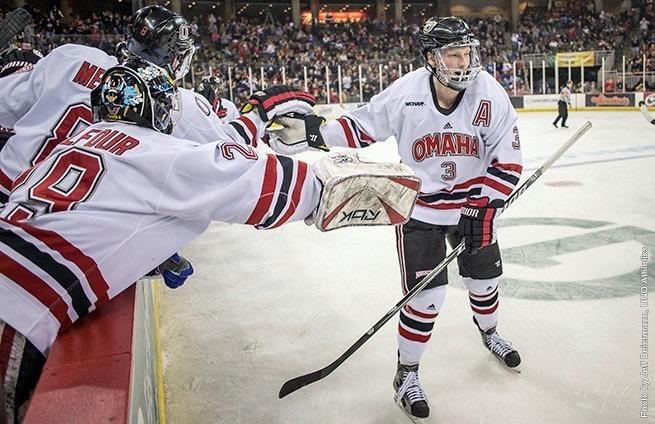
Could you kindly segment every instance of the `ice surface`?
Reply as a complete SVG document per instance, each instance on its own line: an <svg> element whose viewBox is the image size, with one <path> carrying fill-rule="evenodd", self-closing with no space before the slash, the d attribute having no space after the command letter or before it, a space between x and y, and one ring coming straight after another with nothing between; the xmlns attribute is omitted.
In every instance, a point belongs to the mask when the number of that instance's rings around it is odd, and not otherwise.
<svg viewBox="0 0 655 424"><path fill-rule="evenodd" d="M421 366L420 378L430 399L433 423L655 423L655 390L651 390L649 420L639 418L641 404L640 347L642 334L639 275L642 246L655 250L655 131L638 112L571 112L568 130L552 128L553 113L521 113L520 128L527 177L586 120L592 121L594 127L574 147L503 215L499 236L505 267L500 305L499 331L519 349L523 362L521 375L503 369L481 344L456 267L451 265L448 295ZM215 223L204 235L182 250L197 270L192 280L176 291L162 289L162 336L164 351L168 423L292 423L410 423L393 402L392 380L396 361L396 318L388 324L332 375L281 400L276 395L285 380L321 368L335 359L402 297L393 228L355 228L322 233L299 222L268 232L243 226ZM395 143L391 140L360 152L375 160L396 160ZM652 264L649 273L651 292L655 292ZM315 160L319 154L304 154L305 160Z"/></svg>

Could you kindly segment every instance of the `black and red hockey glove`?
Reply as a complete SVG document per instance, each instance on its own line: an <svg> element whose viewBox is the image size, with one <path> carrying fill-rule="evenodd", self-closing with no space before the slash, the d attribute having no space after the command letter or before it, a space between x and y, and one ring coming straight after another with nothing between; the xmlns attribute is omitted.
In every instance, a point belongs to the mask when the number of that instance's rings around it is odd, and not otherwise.
<svg viewBox="0 0 655 424"><path fill-rule="evenodd" d="M32 49L30 44L26 44L18 48L11 50L2 55L0 59L0 78L14 73L28 71L32 69L33 65L37 63L43 56L38 50Z"/></svg>
<svg viewBox="0 0 655 424"><path fill-rule="evenodd" d="M284 115L289 113L310 114L314 112L312 108L316 103L315 98L310 94L285 85L272 86L254 93L246 104L242 107L241 112L243 114L254 110L257 111L262 121L267 122L271 121L274 117Z"/></svg>
<svg viewBox="0 0 655 424"><path fill-rule="evenodd" d="M461 216L458 225L458 231L464 239L466 252L472 254L496 242L496 232L495 219L504 206L504 201L497 199L490 202L486 199L469 199L467 204L462 207L460 211Z"/></svg>

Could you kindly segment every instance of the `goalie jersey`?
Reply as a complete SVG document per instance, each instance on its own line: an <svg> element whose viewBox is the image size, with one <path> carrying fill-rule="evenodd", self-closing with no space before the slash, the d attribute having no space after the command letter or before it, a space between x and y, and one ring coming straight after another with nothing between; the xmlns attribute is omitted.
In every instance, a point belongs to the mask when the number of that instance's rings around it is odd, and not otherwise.
<svg viewBox="0 0 655 424"><path fill-rule="evenodd" d="M49 157L18 177L4 209L0 209L0 318L23 334L42 352L47 352L57 333L122 291L204 231L212 220L252 225L258 228L274 228L287 222L305 219L318 205L322 186L311 168L305 163L287 157L257 153L253 147L234 142L196 143L128 124L99 122L56 146Z"/></svg>
<svg viewBox="0 0 655 424"><path fill-rule="evenodd" d="M459 209L469 198L506 199L519 181L522 170L522 159L517 123L517 116L505 91L488 73L482 72L467 89L461 92L452 108L446 111L437 104L432 75L427 69L421 68L405 75L371 99L370 103L324 125L320 130L328 147L336 146L362 148L395 136L402 162L410 166L422 181L421 192L411 217L424 222L441 225L456 225L460 216Z"/></svg>
<svg viewBox="0 0 655 424"><path fill-rule="evenodd" d="M35 65L32 71L3 77L0 84L0 126L14 128L16 135L11 138L0 152L0 205L5 202L13 182L20 173L47 157L58 143L80 132L91 124L90 91L97 86L105 70L117 64L117 59L96 48L72 44L68 44L55 49ZM174 136L202 143L220 140L250 144L264 135L264 126L242 117L229 124L225 124L212 112L209 103L200 95L186 89L179 89L183 112L173 131Z"/></svg>

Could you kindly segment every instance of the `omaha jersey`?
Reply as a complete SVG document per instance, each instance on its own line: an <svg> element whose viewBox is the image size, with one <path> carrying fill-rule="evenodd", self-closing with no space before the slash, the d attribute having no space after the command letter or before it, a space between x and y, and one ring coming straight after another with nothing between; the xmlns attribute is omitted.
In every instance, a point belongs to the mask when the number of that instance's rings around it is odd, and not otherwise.
<svg viewBox="0 0 655 424"><path fill-rule="evenodd" d="M200 144L128 124L100 122L56 146L50 156L18 177L4 209L0 210L0 318L23 334L42 352L47 352L58 332L122 291L204 231L211 220L252 225L258 228L274 228L287 222L305 219L317 207L322 187L308 164L287 157L257 153L253 147L234 142Z"/></svg>
<svg viewBox="0 0 655 424"><path fill-rule="evenodd" d="M98 85L105 70L117 64L117 59L96 48L72 44L68 44L55 49L35 65L32 71L3 77L0 86L0 126L13 127L16 133L0 152L0 204L4 203L12 183L21 172L48 156L57 144L91 125L90 91ZM257 135L256 125L246 118L241 118L230 125L224 124L211 110L208 102L201 96L189 90L179 88L182 105L182 114L172 131L174 136L202 143L220 140L232 140L250 144L264 134Z"/></svg>
<svg viewBox="0 0 655 424"><path fill-rule="evenodd" d="M371 99L370 103L321 127L323 137L328 146L362 148L394 136L402 162L410 166L422 180L421 193L411 217L424 222L441 225L456 225L460 217L459 210L468 198L506 199L518 182L523 167L517 124L517 116L507 95L499 84L487 72L481 72L474 82L460 94L452 108L446 111L437 104L432 75L427 69L422 68L407 74Z"/></svg>

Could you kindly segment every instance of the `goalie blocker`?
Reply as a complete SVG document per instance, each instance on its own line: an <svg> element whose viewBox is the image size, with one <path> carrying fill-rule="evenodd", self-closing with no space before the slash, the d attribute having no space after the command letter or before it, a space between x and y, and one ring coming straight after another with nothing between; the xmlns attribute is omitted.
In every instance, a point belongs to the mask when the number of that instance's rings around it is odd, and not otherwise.
<svg viewBox="0 0 655 424"><path fill-rule="evenodd" d="M314 172L324 185L319 206L312 217L317 228L323 232L350 226L397 225L405 223L410 217L420 189L420 180L408 165L400 163L375 163L360 159L358 153L349 151L340 153L331 153L319 160L314 166Z"/></svg>

